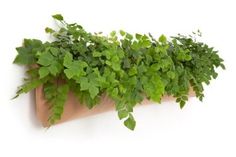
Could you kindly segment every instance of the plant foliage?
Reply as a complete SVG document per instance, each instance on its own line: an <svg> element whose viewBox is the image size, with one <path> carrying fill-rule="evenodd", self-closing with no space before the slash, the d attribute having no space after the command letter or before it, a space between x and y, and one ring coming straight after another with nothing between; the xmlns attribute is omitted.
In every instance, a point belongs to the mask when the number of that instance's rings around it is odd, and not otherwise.
<svg viewBox="0 0 236 157"><path fill-rule="evenodd" d="M67 97L69 91L74 92L78 99L90 109L97 105L102 95L106 94L114 100L119 119L124 119L124 125L131 130L135 129L136 123L132 114L134 106L142 102L144 98L160 103L163 95L169 95L174 96L182 109L188 99L188 93L191 87L195 92L197 97L202 100L204 96L203 91L203 83L209 84L211 79L217 77L217 73L215 69L220 66L224 69L223 60L218 56L218 52L204 43L196 41L196 37L179 35L170 38L169 40L162 34L157 40L150 34L137 34L133 35L122 30L111 32L109 36L105 36L101 33L91 33L86 31L82 26L75 23L70 24L64 21L63 15L58 14L51 16L58 22L59 28L56 30L47 27L45 31L55 39L51 42L45 42L35 39L25 39L21 47L16 48L18 54L13 62L17 64L28 66L28 77L23 85L19 87L16 97L22 93L26 93L36 88L42 84L44 88L44 95L50 105L49 107L51 112L49 119L51 125L60 120ZM199 31L193 34L200 37L202 35Z"/></svg>

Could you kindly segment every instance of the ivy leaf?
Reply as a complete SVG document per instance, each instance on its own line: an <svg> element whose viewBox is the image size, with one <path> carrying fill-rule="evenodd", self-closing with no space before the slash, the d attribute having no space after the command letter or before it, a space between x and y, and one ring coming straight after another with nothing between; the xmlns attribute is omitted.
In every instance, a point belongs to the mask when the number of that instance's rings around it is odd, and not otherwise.
<svg viewBox="0 0 236 157"><path fill-rule="evenodd" d="M60 14L56 14L51 16L53 17L53 18L59 21L63 21L64 19L62 15Z"/></svg>
<svg viewBox="0 0 236 157"><path fill-rule="evenodd" d="M32 52L28 49L24 47L18 47L20 48L16 48L17 52L18 52L18 54L15 59L14 62L14 63L19 64L27 65L28 64L33 64L36 60L34 54L32 54Z"/></svg>
<svg viewBox="0 0 236 157"><path fill-rule="evenodd" d="M113 58L112 56L111 62L111 66L113 70L118 71L120 70L120 60L118 56L114 56Z"/></svg>
<svg viewBox="0 0 236 157"><path fill-rule="evenodd" d="M74 76L76 75L74 71L72 69L68 70L70 69L65 69L64 72L67 78L70 79Z"/></svg>
<svg viewBox="0 0 236 157"><path fill-rule="evenodd" d="M89 81L88 83L88 78L84 77L81 77L80 80L80 85L81 89L80 87L81 91L86 90L88 90L90 86Z"/></svg>
<svg viewBox="0 0 236 157"><path fill-rule="evenodd" d="M126 32L122 30L120 30L120 34L121 36L125 36L126 34Z"/></svg>
<svg viewBox="0 0 236 157"><path fill-rule="evenodd" d="M72 54L68 52L67 51L64 57L64 61L63 64L66 68L67 67L71 66L73 58Z"/></svg>
<svg viewBox="0 0 236 157"><path fill-rule="evenodd" d="M119 109L118 114L120 120L127 117L129 113L127 112L129 111L122 109L124 110L120 110Z"/></svg>
<svg viewBox="0 0 236 157"><path fill-rule="evenodd" d="M166 37L163 35L162 34L159 38L159 42L164 43L167 41Z"/></svg>
<svg viewBox="0 0 236 157"><path fill-rule="evenodd" d="M220 65L223 70L227 69L226 68L225 65L221 63Z"/></svg>
<svg viewBox="0 0 236 157"><path fill-rule="evenodd" d="M47 52L42 53L40 56L38 61L36 62L39 64L45 66L49 66L54 60L54 58L51 53L47 51Z"/></svg>
<svg viewBox="0 0 236 157"><path fill-rule="evenodd" d="M133 76L133 75L137 74L137 70L136 66L132 67L128 72L129 76Z"/></svg>
<svg viewBox="0 0 236 157"><path fill-rule="evenodd" d="M180 48L178 54L177 55L177 59L181 61L190 61L192 58L189 53L189 52L188 48L187 50L181 49L183 48Z"/></svg>
<svg viewBox="0 0 236 157"><path fill-rule="evenodd" d="M13 63L17 64L26 65L30 65L35 63L36 61L36 53L37 51L42 49L42 42L40 40L32 39L24 39L24 42L22 47L20 47L16 48L16 49L18 53L18 54L15 59Z"/></svg>
<svg viewBox="0 0 236 157"><path fill-rule="evenodd" d="M175 77L175 73L173 71L169 71L168 70L167 75L170 79L174 79Z"/></svg>
<svg viewBox="0 0 236 157"><path fill-rule="evenodd" d="M131 34L127 33L126 34L126 38L130 40L134 39L133 38L133 36Z"/></svg>
<svg viewBox="0 0 236 157"><path fill-rule="evenodd" d="M124 125L131 130L135 130L134 129L136 125L136 122L131 114L129 114L129 118L128 118L124 121Z"/></svg>
<svg viewBox="0 0 236 157"><path fill-rule="evenodd" d="M112 31L110 34L111 37L114 37L116 35L116 31Z"/></svg>
<svg viewBox="0 0 236 157"><path fill-rule="evenodd" d="M59 74L63 67L62 66L58 61L58 59L51 54L50 51L46 51L46 52L41 53L39 57L39 59L37 63L43 66L44 67L43 70L39 70L40 77L43 77L47 75L48 73L46 72L51 72L49 73L53 75L53 76L57 76L55 75Z"/></svg>
<svg viewBox="0 0 236 157"><path fill-rule="evenodd" d="M182 109L185 105L186 102L181 100L180 103L180 108Z"/></svg>
<svg viewBox="0 0 236 157"><path fill-rule="evenodd" d="M54 57L57 57L59 54L60 53L58 48L53 47L49 47L51 48L49 49L51 53Z"/></svg>
<svg viewBox="0 0 236 157"><path fill-rule="evenodd" d="M95 86L90 86L89 91L91 98L94 99L95 97L95 95L96 97L99 92L99 89Z"/></svg>
<svg viewBox="0 0 236 157"><path fill-rule="evenodd" d="M39 70L40 79L43 78L49 74L49 72L48 68L44 67L40 67Z"/></svg>
<svg viewBox="0 0 236 157"><path fill-rule="evenodd" d="M162 95L164 94L165 88L164 84L161 79L159 75L158 77L157 73L156 75L154 75L149 78L145 76L142 77L142 82L144 89L145 92L147 96L151 98L153 100L160 103Z"/></svg>
<svg viewBox="0 0 236 157"><path fill-rule="evenodd" d="M118 71L120 70L120 64L115 62L111 64L113 70Z"/></svg>
<svg viewBox="0 0 236 157"><path fill-rule="evenodd" d="M145 40L141 42L142 47L143 47L147 48L151 46L151 42L149 40Z"/></svg>
<svg viewBox="0 0 236 157"><path fill-rule="evenodd" d="M91 74L89 74L91 75L87 77L89 78L85 77L81 77L79 80L80 85L81 89L81 91L88 90L90 94L90 96L93 100L96 97L99 92L99 87L98 89L99 84L98 83L98 79L95 75Z"/></svg>
<svg viewBox="0 0 236 157"><path fill-rule="evenodd" d="M89 65L84 61L78 60L72 61L72 53L71 55L68 51L64 57L64 61L63 64L67 69L64 70L64 72L68 79L70 79L75 76L79 78L80 77L85 75L87 73L83 69Z"/></svg>
<svg viewBox="0 0 236 157"><path fill-rule="evenodd" d="M189 61L193 58L189 55L186 55L185 58L186 61Z"/></svg>
<svg viewBox="0 0 236 157"><path fill-rule="evenodd" d="M55 76L60 73L60 72L62 69L62 68L61 64L56 61L55 61L53 62L52 62L50 66L48 68L49 72L54 76Z"/></svg>
<svg viewBox="0 0 236 157"><path fill-rule="evenodd" d="M111 97L115 99L119 97L118 93L119 94L118 88L114 88L111 93L109 93Z"/></svg>
<svg viewBox="0 0 236 157"><path fill-rule="evenodd" d="M51 34L55 32L56 31L51 28L47 27L46 26L45 31L46 33L50 33Z"/></svg>
<svg viewBox="0 0 236 157"><path fill-rule="evenodd" d="M84 68L88 66L86 62L80 60L78 61L73 61L71 65L67 67L69 69L65 69L64 72L66 75L68 79L70 79L75 76L80 77L85 75L86 73L84 70Z"/></svg>
<svg viewBox="0 0 236 157"><path fill-rule="evenodd" d="M93 57L101 57L102 55L102 53L100 52L94 51L93 53Z"/></svg>
<svg viewBox="0 0 236 157"><path fill-rule="evenodd" d="M142 37L142 35L137 33L136 32L135 36L137 40L140 40Z"/></svg>

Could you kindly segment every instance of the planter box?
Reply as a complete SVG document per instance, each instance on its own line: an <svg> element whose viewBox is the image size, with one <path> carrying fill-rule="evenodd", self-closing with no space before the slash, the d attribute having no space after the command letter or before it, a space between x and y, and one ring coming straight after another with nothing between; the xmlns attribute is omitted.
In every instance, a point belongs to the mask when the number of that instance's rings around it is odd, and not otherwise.
<svg viewBox="0 0 236 157"><path fill-rule="evenodd" d="M95 106L94 108L90 110L85 106L80 104L75 96L71 92L68 94L68 98L65 104L64 111L60 121L57 122L57 124L60 123L75 119L89 116L101 113L115 109L114 104L114 103L108 96L104 95L101 100L100 104ZM37 117L44 127L48 127L48 123L47 121L50 113L48 107L49 106L46 101L43 95L43 87L41 86L36 89L36 111ZM174 100L174 98L170 96L163 96L162 101L167 101ZM156 103L145 99L144 100L141 104L143 105L146 104L151 104ZM194 92L190 89L189 95L190 97L195 96Z"/></svg>

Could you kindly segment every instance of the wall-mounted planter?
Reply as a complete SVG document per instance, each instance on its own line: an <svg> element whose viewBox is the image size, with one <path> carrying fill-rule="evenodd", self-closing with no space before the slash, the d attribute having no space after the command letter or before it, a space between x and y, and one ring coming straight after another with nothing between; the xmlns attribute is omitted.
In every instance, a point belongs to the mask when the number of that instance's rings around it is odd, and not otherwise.
<svg viewBox="0 0 236 157"><path fill-rule="evenodd" d="M200 30L192 35L194 36L188 36L178 35L169 39L163 35L156 39L150 34L138 34L133 35L122 30L112 32L106 36L101 33L91 33L86 31L82 26L75 23L70 24L64 21L64 19L59 13L52 16L59 24L59 30L54 30L48 27L44 30L51 35L55 40L51 42L45 42L35 39L24 39L23 46L16 48L18 54L15 59L14 63L30 67L27 71L28 77L17 92L17 96L30 91L36 89L36 106L38 118L45 127L77 118L88 116L114 109L118 112L118 116L122 121L124 118L124 125L131 130L135 128L136 122L132 114L134 107L138 104L148 104L152 103L150 100L158 102L170 100L174 97L182 109L189 97L194 95L202 101L204 95L203 83L209 84L211 79L216 78L218 74L215 70L219 66L224 69L223 60L219 56L217 51L205 44L196 40L196 36L201 36ZM82 101L83 105L79 103L78 99ZM162 96L166 94L170 96Z"/></svg>

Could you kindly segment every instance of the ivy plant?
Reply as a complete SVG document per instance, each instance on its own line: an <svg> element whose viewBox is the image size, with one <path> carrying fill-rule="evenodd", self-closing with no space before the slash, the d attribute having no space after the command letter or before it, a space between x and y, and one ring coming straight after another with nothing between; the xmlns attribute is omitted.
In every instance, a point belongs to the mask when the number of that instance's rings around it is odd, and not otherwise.
<svg viewBox="0 0 236 157"><path fill-rule="evenodd" d="M119 119L123 120L126 127L132 130L136 127L136 122L133 116L133 108L138 104L142 102L144 98L160 103L163 95L174 96L182 109L188 99L188 93L191 87L196 94L197 98L202 101L204 94L203 84L209 84L211 79L217 77L216 67L220 67L225 69L222 59L218 56L218 51L204 43L196 41L196 36L201 36L200 31L192 34L195 36L187 36L179 35L168 38L162 34L159 38L155 38L150 34L131 34L122 30L118 31L113 31L108 35L103 35L103 33L92 33L88 32L80 25L76 23L67 23L61 14L57 14L52 16L58 22L58 28L54 29L48 27L44 30L53 37L53 41L43 42L37 39L24 39L22 46L16 48L18 53L14 61L15 64L23 65L28 67L27 74L24 84L19 87L16 97L23 93L26 93L42 85L44 96L48 102L50 111L50 116L48 120L51 126L61 118L69 90L75 94L79 101L90 109L99 104L102 95L107 94L115 103L115 108L118 113Z"/></svg>

